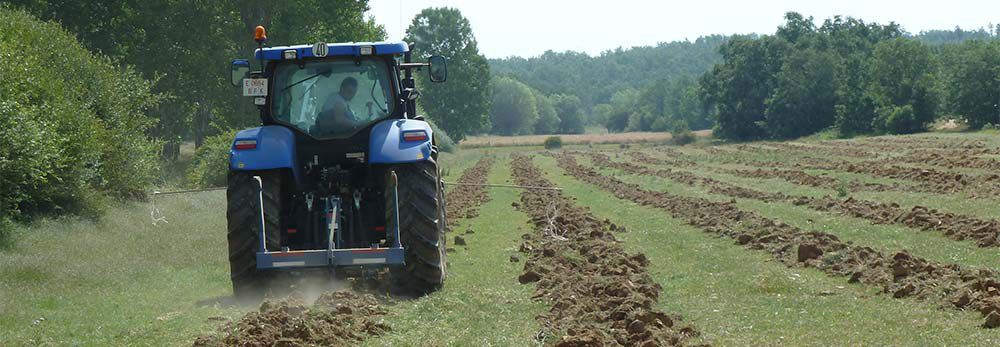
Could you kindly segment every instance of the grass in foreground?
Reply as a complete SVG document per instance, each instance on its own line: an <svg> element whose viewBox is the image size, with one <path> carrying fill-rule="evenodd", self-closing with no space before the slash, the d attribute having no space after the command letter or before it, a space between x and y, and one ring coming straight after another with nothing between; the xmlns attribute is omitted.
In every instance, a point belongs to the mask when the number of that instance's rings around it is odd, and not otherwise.
<svg viewBox="0 0 1000 347"><path fill-rule="evenodd" d="M813 269L789 268L776 262L766 253L747 250L728 239L720 239L670 217L663 211L623 201L597 188L564 175L551 158L537 157L536 162L548 175L549 179L562 187L582 205L589 206L597 215L629 228L629 232L620 235L629 250L645 253L651 262L650 272L665 287L659 303L665 311L680 313L703 333L705 341L719 345L991 345L1000 340L1000 333L979 328L981 321L979 314L943 310L911 300L900 300L877 294L875 288L848 284L846 278L833 278Z"/></svg>
<svg viewBox="0 0 1000 347"><path fill-rule="evenodd" d="M157 197L156 203L169 223L151 224L149 206L145 204L129 204L113 209L97 223L72 219L47 220L16 230L11 248L0 251L0 344L6 346L52 346L75 345L111 346L124 345L139 346L189 345L197 334L217 324L208 318L237 318L243 309L227 305L231 294L226 257L224 193L214 192L179 196Z"/></svg>
<svg viewBox="0 0 1000 347"><path fill-rule="evenodd" d="M168 222L152 226L149 203L130 203L116 206L97 222L71 218L39 221L32 226L17 226L7 245L0 252L0 346L52 346L75 345L114 346L187 346L200 334L213 331L226 319L234 319L257 307L232 305L225 240L225 194L221 192L202 193L156 197L154 202ZM442 156L442 165L448 178L456 178L482 154L477 150ZM465 255L451 255L453 264ZM532 314L522 321L533 324ZM509 277L516 284L516 274ZM509 234L510 239L520 234Z"/></svg>

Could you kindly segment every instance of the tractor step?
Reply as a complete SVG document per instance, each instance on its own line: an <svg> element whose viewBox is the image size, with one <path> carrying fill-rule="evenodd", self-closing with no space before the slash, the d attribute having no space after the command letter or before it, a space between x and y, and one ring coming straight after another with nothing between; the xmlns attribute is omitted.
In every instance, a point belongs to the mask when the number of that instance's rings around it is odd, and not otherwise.
<svg viewBox="0 0 1000 347"><path fill-rule="evenodd" d="M375 266L402 265L404 261L404 251L402 247L396 248L373 248L331 249L269 252L256 252L258 269L274 269L308 267L351 266Z"/></svg>

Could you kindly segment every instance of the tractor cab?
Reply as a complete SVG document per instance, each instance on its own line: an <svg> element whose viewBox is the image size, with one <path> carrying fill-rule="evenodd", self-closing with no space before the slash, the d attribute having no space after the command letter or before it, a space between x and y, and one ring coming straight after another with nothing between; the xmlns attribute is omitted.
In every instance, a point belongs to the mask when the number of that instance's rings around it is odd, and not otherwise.
<svg viewBox="0 0 1000 347"><path fill-rule="evenodd" d="M277 270L310 267L363 269L389 267L398 281L415 292L424 293L440 288L445 276L444 225L444 195L437 165L437 151L431 126L416 114L414 70L427 69L431 82L445 82L447 73L444 57L433 56L426 62L413 62L409 44L400 42L316 44L266 47L266 34L260 26L254 36L258 44L253 60L234 60L231 66L232 81L258 108L261 126L237 132L230 155L227 220L229 231L231 277L236 295L254 291L262 278Z"/></svg>

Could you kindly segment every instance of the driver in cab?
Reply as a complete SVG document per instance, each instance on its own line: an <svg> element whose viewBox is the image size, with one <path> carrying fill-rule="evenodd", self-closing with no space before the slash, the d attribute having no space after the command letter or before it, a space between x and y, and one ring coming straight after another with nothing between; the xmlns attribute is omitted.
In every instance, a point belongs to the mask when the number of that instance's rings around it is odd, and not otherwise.
<svg viewBox="0 0 1000 347"><path fill-rule="evenodd" d="M316 120L316 132L320 134L343 133L348 129L352 129L359 123L359 119L350 106L350 101L355 97L358 87L358 82L355 78L347 77L341 83L339 92L332 95L326 100ZM369 108L371 107L371 102L369 102Z"/></svg>

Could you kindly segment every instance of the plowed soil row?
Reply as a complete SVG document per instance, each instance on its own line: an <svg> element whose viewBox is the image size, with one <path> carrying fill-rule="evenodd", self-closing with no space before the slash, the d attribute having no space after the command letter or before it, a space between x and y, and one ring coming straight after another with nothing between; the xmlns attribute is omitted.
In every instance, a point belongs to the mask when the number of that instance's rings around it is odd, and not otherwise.
<svg viewBox="0 0 1000 347"><path fill-rule="evenodd" d="M916 257L903 250L890 254L839 240L835 235L816 231L807 232L790 225L768 219L748 211L740 210L734 202L715 202L700 198L678 196L663 192L646 190L635 184L626 183L578 164L571 155L558 156L558 164L572 176L608 191L620 198L663 209L675 218L684 219L690 224L710 233L726 236L751 249L763 250L772 254L776 259L789 266L813 267L831 275L849 277L849 282L866 284L881 287L883 293L898 298L911 297L961 310L971 309L982 313L986 318L983 326L989 328L1000 326L1000 283L995 272L987 269L971 270L956 264L940 264Z"/></svg>
<svg viewBox="0 0 1000 347"><path fill-rule="evenodd" d="M485 187L479 185L487 183L488 174L495 161L494 157L483 157L473 166L465 170L458 180L456 185L449 185L446 194L446 210L447 222L449 230L457 225L459 219L466 218L476 218L479 214L479 206L489 201L489 196Z"/></svg>
<svg viewBox="0 0 1000 347"><path fill-rule="evenodd" d="M803 165L804 168L843 171L879 177L913 181L925 183L914 187L920 191L945 194L964 193L971 197L985 196L990 197L1000 197L1000 174L969 174L894 165L885 165L880 160L860 163L838 162L831 162L824 164Z"/></svg>
<svg viewBox="0 0 1000 347"><path fill-rule="evenodd" d="M789 169L809 169L847 172L871 176L917 182L922 183L913 185L907 184L879 185L865 184L853 187L861 189L872 189L876 191L913 191L937 194L952 194L961 193L973 198L980 197L1000 197L1000 174L971 174L930 169L886 164L891 159L873 160L858 162L824 160L816 158L796 158L796 162L791 164L734 158L726 158L723 162L752 166ZM738 175L749 177L759 175L752 172L732 172ZM782 175L777 177L785 179L794 183L803 177L789 179ZM772 173L780 174L776 171L772 172L763 171L758 174Z"/></svg>
<svg viewBox="0 0 1000 347"><path fill-rule="evenodd" d="M294 293L285 298L265 300L257 311L249 312L238 321L225 323L216 334L209 334L199 337L193 344L198 347L219 346L328 346L355 345L366 338L383 334L392 329L381 320L386 313L385 302L375 297L359 282L356 291L333 291L322 294L314 303L310 304L298 294ZM480 205L490 200L484 186L455 185L446 194L446 210L449 228L454 227L459 219L477 217ZM481 184L486 182L489 170L494 162L493 157L484 157L472 167L464 171L457 182L469 184Z"/></svg>
<svg viewBox="0 0 1000 347"><path fill-rule="evenodd" d="M696 162L681 158L679 154L673 150L662 151L658 147L657 150L668 154L668 158L662 158L650 156L643 152L635 151L631 151L626 154L640 162L648 164L661 165L666 165L678 167L686 167L695 166Z"/></svg>
<svg viewBox="0 0 1000 347"><path fill-rule="evenodd" d="M822 141L819 143L840 146L855 146L860 143L866 146L878 146L884 148L907 149L916 148L939 149L983 149L987 148L987 144L979 140L961 139L957 140L938 137L873 137L871 138L866 138L855 141Z"/></svg>
<svg viewBox="0 0 1000 347"><path fill-rule="evenodd" d="M742 169L722 170L722 172L742 177L767 179L768 178L778 178L795 184L827 189L840 189L842 186L852 191L880 191L897 190L896 187L875 183L860 182L854 181L843 183L833 178L817 175L810 174L804 171L795 169L759 169L750 170Z"/></svg>
<svg viewBox="0 0 1000 347"><path fill-rule="evenodd" d="M661 291L660 285L653 280L646 269L650 261L641 253L628 255L613 234L626 231L607 220L599 220L586 209L576 205L559 191L547 190L525 190L515 206L529 216L535 226L534 231L523 235L524 242L519 249L528 257L519 280L522 284L537 282L535 298L550 305L550 310L537 317L545 334L558 337L554 342L554 346L644 346L689 345L689 338L698 334L690 327L681 327L678 319L653 308ZM552 186L527 156L515 154L512 161L513 178L517 184L531 186Z"/></svg>
<svg viewBox="0 0 1000 347"><path fill-rule="evenodd" d="M814 154L820 154L863 159L867 158L870 159L877 158L879 153L872 149L853 147L849 147L813 145L786 143L769 143L769 146L775 147L779 153L788 151L803 152Z"/></svg>
<svg viewBox="0 0 1000 347"><path fill-rule="evenodd" d="M951 153L935 151L913 151L911 152L891 159L892 162L908 164L919 164L937 166L950 169L957 168L965 168L991 170L1000 170L1000 161L981 157L977 154L961 153Z"/></svg>
<svg viewBox="0 0 1000 347"><path fill-rule="evenodd" d="M815 145L785 144L773 144L779 148L772 152L778 152L782 150L806 153L822 153L853 158L875 160L881 165L888 163L928 165L951 169L958 168L967 168L993 170L1000 169L1000 161L979 156L984 155L994 155L1000 152L998 148L987 148L981 141L961 141L956 143L938 142L927 142L927 148L916 148L912 145L906 144L895 144L888 142L873 141L866 143L861 150L856 143L834 142L821 142ZM753 147L754 151L763 152L768 148Z"/></svg>
<svg viewBox="0 0 1000 347"><path fill-rule="evenodd" d="M980 247L1000 247L1000 220L986 220L971 216L941 211L922 206L915 206L907 210L895 203L884 203L850 198L842 200L827 196L820 198L787 195L783 193L769 193L739 186L686 172L670 170L657 170L628 163L616 162L604 154L589 153L594 164L601 167L618 169L632 174L661 177L692 186L701 186L713 193L732 197L768 201L782 201L801 206L805 206L818 211L830 211L857 218L867 219L874 224L895 224L919 230L931 230L939 232L953 240L972 240Z"/></svg>
<svg viewBox="0 0 1000 347"><path fill-rule="evenodd" d="M229 322L219 329L221 334L206 335L198 338L193 345L197 347L212 346L328 346L353 345L370 336L380 335L391 329L380 318L387 313L375 297L369 294L357 294L345 291L337 291L323 294L311 305L305 303L304 299L296 295L276 300L271 299L265 300L257 311L250 312L236 322Z"/></svg>

